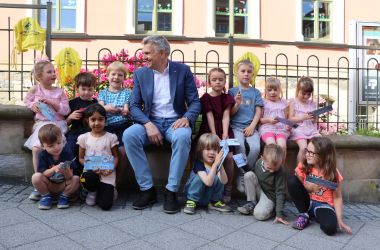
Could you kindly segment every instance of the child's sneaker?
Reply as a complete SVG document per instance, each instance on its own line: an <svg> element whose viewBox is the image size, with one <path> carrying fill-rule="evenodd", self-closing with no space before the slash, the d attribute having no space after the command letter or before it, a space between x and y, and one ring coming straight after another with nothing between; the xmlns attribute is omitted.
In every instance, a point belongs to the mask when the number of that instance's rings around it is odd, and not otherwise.
<svg viewBox="0 0 380 250"><path fill-rule="evenodd" d="M29 199L33 201L39 201L41 198L41 194L35 189L34 189L29 196Z"/></svg>
<svg viewBox="0 0 380 250"><path fill-rule="evenodd" d="M83 187L80 191L79 195L79 199L82 201L85 201L88 194L88 190L84 188Z"/></svg>
<svg viewBox="0 0 380 250"><path fill-rule="evenodd" d="M68 208L69 206L69 199L66 195L62 194L61 194L58 199L57 208L62 209Z"/></svg>
<svg viewBox="0 0 380 250"><path fill-rule="evenodd" d="M253 215L254 209L256 205L256 203L254 202L247 202L246 204L241 207L238 207L237 209L241 214L248 215Z"/></svg>
<svg viewBox="0 0 380 250"><path fill-rule="evenodd" d="M209 209L210 209L222 212L230 212L232 211L231 207L225 204L221 201L220 201L213 203L209 203L209 206L208 204Z"/></svg>
<svg viewBox="0 0 380 250"><path fill-rule="evenodd" d="M52 205L52 198L50 194L48 194L41 196L41 199L40 199L38 208L42 210L46 210L51 209Z"/></svg>
<svg viewBox="0 0 380 250"><path fill-rule="evenodd" d="M294 222L293 221L292 227L299 230L303 230L308 224L309 222L309 218L308 216L304 214L300 214Z"/></svg>
<svg viewBox="0 0 380 250"><path fill-rule="evenodd" d="M183 213L190 214L195 214L196 203L195 202L191 200L187 200L185 207L183 211L185 212Z"/></svg>
<svg viewBox="0 0 380 250"><path fill-rule="evenodd" d="M97 193L96 191L94 192L88 192L87 196L85 201L87 205L92 206L94 206L96 203L96 197Z"/></svg>

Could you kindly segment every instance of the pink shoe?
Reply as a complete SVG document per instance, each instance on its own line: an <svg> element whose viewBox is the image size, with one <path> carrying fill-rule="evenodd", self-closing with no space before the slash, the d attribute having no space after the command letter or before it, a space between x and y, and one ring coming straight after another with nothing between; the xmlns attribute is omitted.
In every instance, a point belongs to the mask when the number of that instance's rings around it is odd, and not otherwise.
<svg viewBox="0 0 380 250"><path fill-rule="evenodd" d="M301 215L300 214L294 222L293 221L292 227L299 230L303 230L309 223L309 219L306 215L302 214Z"/></svg>

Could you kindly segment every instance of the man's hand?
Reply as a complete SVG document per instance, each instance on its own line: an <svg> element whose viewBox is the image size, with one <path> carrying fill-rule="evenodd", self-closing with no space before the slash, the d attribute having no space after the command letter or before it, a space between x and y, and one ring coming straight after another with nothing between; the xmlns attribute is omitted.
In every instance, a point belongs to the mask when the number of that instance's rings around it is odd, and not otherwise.
<svg viewBox="0 0 380 250"><path fill-rule="evenodd" d="M189 127L189 120L185 117L183 117L177 120L172 124L172 128L175 129L183 127Z"/></svg>
<svg viewBox="0 0 380 250"><path fill-rule="evenodd" d="M149 123L144 124L144 126L146 130L147 135L151 143L155 144L156 145L163 145L163 138L160 132L156 126L151 122L147 122Z"/></svg>

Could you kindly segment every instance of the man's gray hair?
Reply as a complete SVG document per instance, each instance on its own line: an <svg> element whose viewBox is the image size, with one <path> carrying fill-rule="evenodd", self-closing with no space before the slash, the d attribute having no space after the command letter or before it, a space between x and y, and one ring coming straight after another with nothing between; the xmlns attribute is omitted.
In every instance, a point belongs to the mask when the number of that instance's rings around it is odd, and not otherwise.
<svg viewBox="0 0 380 250"><path fill-rule="evenodd" d="M159 51L164 51L169 57L170 51L170 45L167 39L163 36L155 35L151 35L153 36L148 36L143 39L143 44L145 45L149 43L153 44L154 45L156 50Z"/></svg>

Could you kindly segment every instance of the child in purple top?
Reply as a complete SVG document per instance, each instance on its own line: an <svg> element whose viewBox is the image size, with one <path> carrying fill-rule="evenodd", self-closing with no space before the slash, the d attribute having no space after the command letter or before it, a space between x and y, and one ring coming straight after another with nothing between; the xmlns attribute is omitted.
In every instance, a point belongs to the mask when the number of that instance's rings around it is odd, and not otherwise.
<svg viewBox="0 0 380 250"><path fill-rule="evenodd" d="M288 102L282 98L282 94L281 83L278 79L273 77L269 77L266 81L265 86L265 94L263 112L262 116L260 120L261 125L259 128L259 133L261 138L266 145L273 144L278 144L282 149L283 154L283 159L282 163L284 163L286 154L286 142L289 136L289 127L284 124L279 122L276 117L288 119Z"/></svg>

